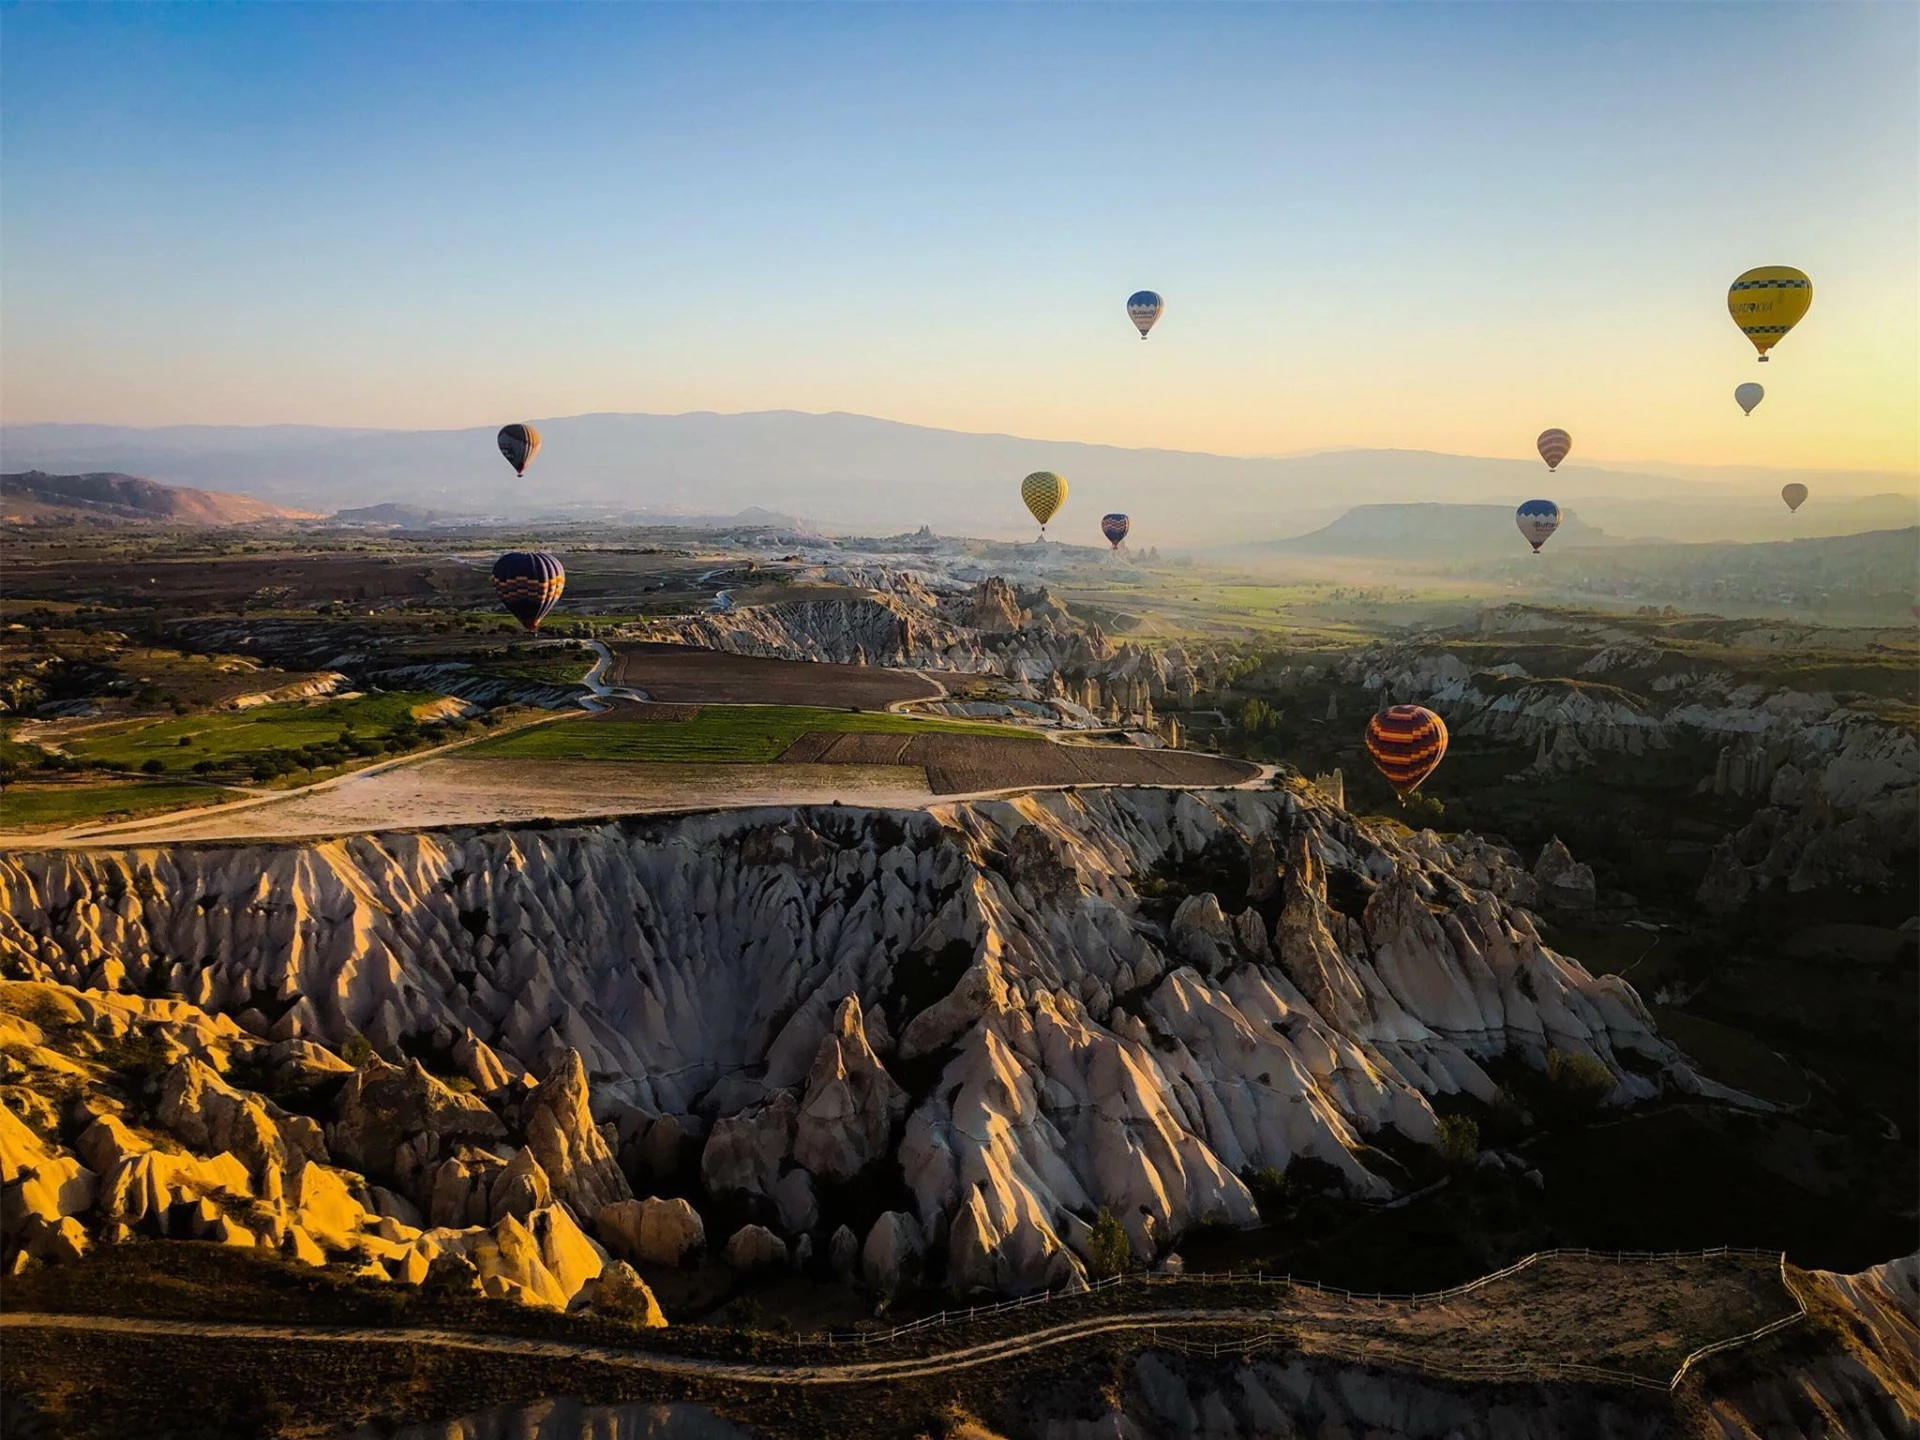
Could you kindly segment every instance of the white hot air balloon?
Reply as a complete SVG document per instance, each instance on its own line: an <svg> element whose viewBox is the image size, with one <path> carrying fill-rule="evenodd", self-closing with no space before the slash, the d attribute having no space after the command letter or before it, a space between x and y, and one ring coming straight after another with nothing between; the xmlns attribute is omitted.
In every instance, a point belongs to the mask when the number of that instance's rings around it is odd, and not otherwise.
<svg viewBox="0 0 1920 1440"><path fill-rule="evenodd" d="M1753 382L1746 382L1737 386L1734 392L1734 398L1745 414L1750 415L1764 397L1764 389L1760 384Z"/></svg>

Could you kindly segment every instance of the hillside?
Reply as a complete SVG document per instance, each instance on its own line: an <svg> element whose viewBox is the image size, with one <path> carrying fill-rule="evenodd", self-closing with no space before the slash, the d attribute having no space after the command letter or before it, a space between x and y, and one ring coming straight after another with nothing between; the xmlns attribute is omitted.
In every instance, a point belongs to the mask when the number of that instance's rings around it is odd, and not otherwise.
<svg viewBox="0 0 1920 1440"><path fill-rule="evenodd" d="M1245 547L1265 554L1327 556L1434 562L1455 562L1498 558L1528 552L1515 527L1511 506L1420 503L1355 506L1330 524L1306 535ZM1617 545L1622 542L1585 523L1572 511L1563 511L1563 523L1551 542L1556 551L1573 547Z"/></svg>
<svg viewBox="0 0 1920 1440"><path fill-rule="evenodd" d="M171 485L128 474L109 472L63 475L33 470L0 475L0 521L18 524L104 523L108 524L152 522L204 526L218 526L313 518L308 512L284 508L250 496Z"/></svg>
<svg viewBox="0 0 1920 1440"><path fill-rule="evenodd" d="M1068 476L1073 490L1055 529L1058 538L1098 543L1097 518L1110 509L1133 515L1135 544L1198 544L1303 534L1353 505L1427 500L1510 506L1540 491L1547 475L1535 457L1501 459L1373 448L1281 457L1238 457L950 431L857 415L777 413L607 414L534 419L545 440L534 470L521 482L495 455L492 427L431 431L373 431L294 426L133 428L83 425L23 425L0 429L0 451L10 468L128 470L174 483L240 490L277 503L330 510L387 503L505 517L550 516L725 515L757 506L809 517L831 530L884 535L930 525L944 533L1031 538L1031 524L1013 484L1022 474L1045 467ZM1610 532L1697 539L1747 538L1743 531L1712 529L1719 514L1773 518L1779 479L1689 480L1626 468L1589 467L1576 460L1562 467L1556 498L1587 513L1592 498L1621 502L1627 513L1606 516ZM1818 495L1859 492L1861 476L1802 474ZM1810 504L1797 533L1833 532ZM1911 486L1912 477L1872 477L1877 490ZM1671 511L1679 501L1698 507L1686 516Z"/></svg>
<svg viewBox="0 0 1920 1440"><path fill-rule="evenodd" d="M1915 556L1920 553L1920 526L1858 534L1743 544L1624 544L1563 557L1551 578L1565 592L1689 606L1784 605L1812 613L1872 617L1883 623L1905 619L1915 598ZM1525 573L1508 555L1481 567L1484 574L1508 579Z"/></svg>

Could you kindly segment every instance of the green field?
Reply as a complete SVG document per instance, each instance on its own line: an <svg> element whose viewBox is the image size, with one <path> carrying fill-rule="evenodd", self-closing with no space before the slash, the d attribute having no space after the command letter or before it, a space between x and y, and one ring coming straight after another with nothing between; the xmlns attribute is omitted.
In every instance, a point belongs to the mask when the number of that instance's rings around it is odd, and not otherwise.
<svg viewBox="0 0 1920 1440"><path fill-rule="evenodd" d="M132 818L175 809L208 805L239 798L239 793L210 785L163 781L108 784L35 786L10 785L0 792L0 830L17 831L70 826L93 820Z"/></svg>
<svg viewBox="0 0 1920 1440"><path fill-rule="evenodd" d="M333 700L314 704L296 702L264 706L246 711L132 721L83 732L64 742L66 752L79 760L103 766L136 770L156 759L172 772L186 771L203 760L225 771L273 751L289 752L337 741L345 730L371 741L414 726L414 709L442 698L435 694L404 692Z"/></svg>
<svg viewBox="0 0 1920 1440"><path fill-rule="evenodd" d="M855 712L808 707L768 706L707 706L691 719L669 721L587 717L538 726L476 744L463 753L470 757L496 756L501 758L729 763L765 763L773 761L802 735L813 731L906 734L938 733L1038 737L1016 727L942 719L920 719L883 712Z"/></svg>

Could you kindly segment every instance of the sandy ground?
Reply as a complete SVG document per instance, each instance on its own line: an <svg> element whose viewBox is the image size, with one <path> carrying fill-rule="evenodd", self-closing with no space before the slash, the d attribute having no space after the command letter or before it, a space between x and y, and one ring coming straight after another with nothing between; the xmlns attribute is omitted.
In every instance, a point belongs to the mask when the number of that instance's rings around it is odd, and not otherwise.
<svg viewBox="0 0 1920 1440"><path fill-rule="evenodd" d="M193 840L286 838L372 831L598 817L625 813L841 802L866 806L912 808L932 801L923 770L916 767L824 765L711 765L483 760L451 755L367 774L263 803L194 812L113 827L92 839L79 834L26 838L22 842L123 845Z"/></svg>

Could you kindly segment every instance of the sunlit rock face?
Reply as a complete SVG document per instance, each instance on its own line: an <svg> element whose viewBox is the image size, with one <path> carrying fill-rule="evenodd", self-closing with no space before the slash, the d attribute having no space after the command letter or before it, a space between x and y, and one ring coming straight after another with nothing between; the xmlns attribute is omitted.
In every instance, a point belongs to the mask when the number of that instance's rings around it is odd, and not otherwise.
<svg viewBox="0 0 1920 1440"><path fill-rule="evenodd" d="M734 812L658 821L368 836L310 844L16 853L0 860L0 963L11 976L184 997L283 1046L305 1038L337 1048L357 1033L396 1065L425 1053L466 1074L530 1155L501 1144L471 1097L446 1098L409 1072L364 1071L339 1140L433 1223L504 1226L563 1203L583 1224L627 1202L685 1146L711 1195L732 1195L786 1237L824 1255L838 1218L821 1210L825 1187L864 1174L890 1174L928 1248L960 1287L1012 1291L1081 1281L1090 1222L1104 1205L1146 1258L1196 1224L1255 1221L1242 1172L1310 1155L1337 1168L1353 1192L1385 1198L1394 1182L1365 1163L1382 1130L1432 1143L1435 1094L1495 1095L1485 1065L1508 1056L1540 1068L1550 1049L1593 1056L1617 1076L1616 1100L1695 1085L1624 980L1595 976L1543 944L1521 903L1537 887L1514 855L1469 837L1451 842L1356 820L1303 787L1296 792L1079 791L897 813L832 807ZM387 1116L417 1111L426 1142L386 1133Z"/></svg>

